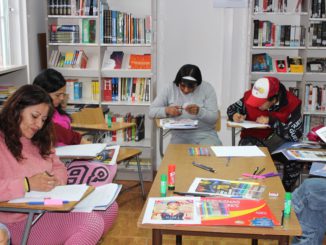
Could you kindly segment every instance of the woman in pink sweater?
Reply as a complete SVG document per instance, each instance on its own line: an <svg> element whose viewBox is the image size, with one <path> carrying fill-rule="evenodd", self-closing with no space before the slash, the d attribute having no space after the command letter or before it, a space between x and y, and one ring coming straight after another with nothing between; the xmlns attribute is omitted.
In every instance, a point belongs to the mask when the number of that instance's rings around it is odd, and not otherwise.
<svg viewBox="0 0 326 245"><path fill-rule="evenodd" d="M32 85L25 85L18 89L6 102L0 114L0 150L1 154L0 163L0 201L7 201L16 198L24 197L25 193L31 190L36 191L49 191L58 185L62 185L66 184L67 178L67 171L65 167L55 154L53 147L52 118L54 111L52 104L51 99L44 90ZM30 244L95 244L105 232L109 229L117 215L117 205L115 202L110 208L102 212L80 213L76 212L68 213L45 213L36 224L32 227L28 242ZM12 244L19 244L21 240L26 221L27 215L19 213L0 212L0 223L4 223L8 228L11 234Z"/></svg>
<svg viewBox="0 0 326 245"><path fill-rule="evenodd" d="M53 104L55 108L53 119L56 136L56 146L65 145L71 145L89 143L84 141L80 134L72 130L71 125L71 120L69 116L62 108L62 104L65 98L66 92L66 81L61 73L53 69L46 69L39 74L34 80L33 84L41 87L49 94L52 99ZM111 183L117 171L117 165L105 165L90 161L80 161L71 163L68 168L69 176L69 183L79 183L83 179L85 175L89 177L85 178L91 181L86 184L95 185L99 185L107 183ZM81 176L75 176L76 172Z"/></svg>

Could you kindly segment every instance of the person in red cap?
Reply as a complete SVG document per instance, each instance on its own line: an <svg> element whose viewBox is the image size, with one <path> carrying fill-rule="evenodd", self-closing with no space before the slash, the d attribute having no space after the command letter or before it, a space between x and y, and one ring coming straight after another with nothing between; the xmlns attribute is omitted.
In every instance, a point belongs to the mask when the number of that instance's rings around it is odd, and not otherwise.
<svg viewBox="0 0 326 245"><path fill-rule="evenodd" d="M266 146L272 152L287 141L297 141L301 138L303 125L301 114L301 100L297 98L294 94L286 90L285 86L275 77L264 77L257 80L251 90L246 91L243 98L228 107L227 111L228 119L231 121L240 122L244 120L253 121L269 125L269 127L263 128L258 128L242 129L240 136L239 145L249 145ZM287 189L291 187L299 174L301 166L292 162L287 162L284 166L285 175L283 179L283 183Z"/></svg>

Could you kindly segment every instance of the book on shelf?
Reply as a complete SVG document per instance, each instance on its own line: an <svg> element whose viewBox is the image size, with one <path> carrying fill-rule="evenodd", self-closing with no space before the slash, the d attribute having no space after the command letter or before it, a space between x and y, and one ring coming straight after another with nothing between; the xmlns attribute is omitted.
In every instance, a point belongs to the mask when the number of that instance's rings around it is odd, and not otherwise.
<svg viewBox="0 0 326 245"><path fill-rule="evenodd" d="M96 20L92 19L83 19L82 22L82 42L85 43L95 43L96 39Z"/></svg>
<svg viewBox="0 0 326 245"><path fill-rule="evenodd" d="M258 54L252 54L252 72L269 72L273 70L272 62L271 61L271 57L266 53L260 53Z"/></svg>
<svg viewBox="0 0 326 245"><path fill-rule="evenodd" d="M151 69L151 54L131 54L129 60L129 68L132 69Z"/></svg>
<svg viewBox="0 0 326 245"><path fill-rule="evenodd" d="M287 61L289 72L294 73L303 73L304 71L302 59L301 57L293 57L287 56Z"/></svg>
<svg viewBox="0 0 326 245"><path fill-rule="evenodd" d="M254 3L254 11L255 13L264 12L290 12L290 13L297 12L301 12L302 6L302 0L272 0L274 1L268 0L255 0Z"/></svg>
<svg viewBox="0 0 326 245"><path fill-rule="evenodd" d="M113 51L110 56L110 58L113 62L114 60L114 65L113 69L121 69L122 67L122 63L124 56L124 52L122 51Z"/></svg>
<svg viewBox="0 0 326 245"><path fill-rule="evenodd" d="M315 83L307 83L305 86L305 98L304 96L305 110L308 111L325 111L326 109L326 85L322 86L318 85Z"/></svg>
<svg viewBox="0 0 326 245"><path fill-rule="evenodd" d="M308 57L307 60L307 72L326 72L326 58Z"/></svg>
<svg viewBox="0 0 326 245"><path fill-rule="evenodd" d="M288 68L286 58L282 59L283 58L276 58L275 60L274 58L274 63L276 70L276 72L287 72L287 66Z"/></svg>

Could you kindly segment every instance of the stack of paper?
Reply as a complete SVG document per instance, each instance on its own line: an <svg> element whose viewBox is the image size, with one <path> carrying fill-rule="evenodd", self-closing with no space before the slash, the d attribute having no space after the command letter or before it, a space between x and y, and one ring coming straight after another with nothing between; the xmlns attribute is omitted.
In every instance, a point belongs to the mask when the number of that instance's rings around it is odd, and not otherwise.
<svg viewBox="0 0 326 245"><path fill-rule="evenodd" d="M106 210L116 199L123 185L119 185L114 183L109 183L111 184L106 184L95 188L95 190L89 195L84 199L76 205L73 211L78 212L89 212L93 210Z"/></svg>
<svg viewBox="0 0 326 245"><path fill-rule="evenodd" d="M164 119L160 119L160 126L164 129L193 129L198 128L198 120L186 119L178 119L166 118Z"/></svg>
<svg viewBox="0 0 326 245"><path fill-rule="evenodd" d="M77 158L81 159L94 158L100 153L104 150L107 145L108 144L103 143L101 144L87 144L73 145L61 146L56 148L56 155L62 158Z"/></svg>

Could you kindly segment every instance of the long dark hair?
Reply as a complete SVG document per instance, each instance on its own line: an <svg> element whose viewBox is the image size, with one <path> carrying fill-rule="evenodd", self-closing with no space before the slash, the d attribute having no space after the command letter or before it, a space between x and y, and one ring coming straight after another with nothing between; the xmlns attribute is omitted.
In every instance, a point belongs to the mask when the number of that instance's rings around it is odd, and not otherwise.
<svg viewBox="0 0 326 245"><path fill-rule="evenodd" d="M53 69L49 68L44 70L39 74L36 76L33 82L33 85L35 85L39 86L49 93L52 93L57 91L65 86L66 86L66 81L62 74L59 72ZM70 116L64 111L66 110L63 110L61 105L60 105L56 108L60 115L65 115Z"/></svg>
<svg viewBox="0 0 326 245"><path fill-rule="evenodd" d="M54 145L52 118L54 111L51 99L47 92L38 86L30 85L25 85L21 87L8 98L0 114L0 129L4 135L5 142L8 148L15 158L19 161L23 159L22 152L22 144L19 139L22 135L20 128L21 118L21 114L24 109L31 106L38 105L43 103L49 105L49 112L42 128L33 136L32 140L33 144L39 148L41 156L45 158L50 155L52 146Z"/></svg>

